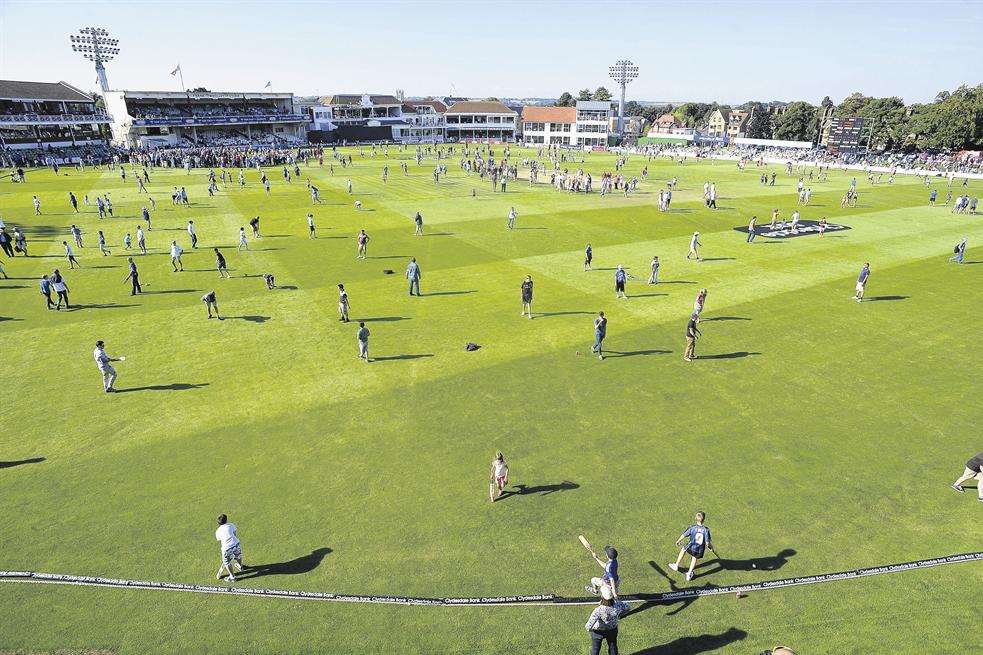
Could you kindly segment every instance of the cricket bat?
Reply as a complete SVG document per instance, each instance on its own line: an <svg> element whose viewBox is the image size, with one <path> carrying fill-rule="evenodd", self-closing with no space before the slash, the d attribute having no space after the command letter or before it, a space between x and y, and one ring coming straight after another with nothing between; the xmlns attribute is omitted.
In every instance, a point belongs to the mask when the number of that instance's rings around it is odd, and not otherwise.
<svg viewBox="0 0 983 655"><path fill-rule="evenodd" d="M585 536L579 534L579 539L582 544L592 555L592 556L596 557L596 554L593 548Z"/></svg>

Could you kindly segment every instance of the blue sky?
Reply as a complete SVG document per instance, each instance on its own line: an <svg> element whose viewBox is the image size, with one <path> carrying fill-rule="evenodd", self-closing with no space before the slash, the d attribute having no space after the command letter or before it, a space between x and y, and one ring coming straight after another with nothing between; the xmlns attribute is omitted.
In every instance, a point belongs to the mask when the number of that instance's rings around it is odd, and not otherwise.
<svg viewBox="0 0 983 655"><path fill-rule="evenodd" d="M107 67L112 88L178 89L177 79L168 74L180 61L187 85L219 90L260 90L269 79L275 90L300 94L405 90L408 95L455 94L467 96L552 96L586 87L613 86L606 77L609 64L626 57L641 66L640 78L629 87L629 99L740 102L749 99L818 101L828 94L836 101L856 90L872 95L898 95L909 102L931 100L939 90L983 82L983 2L723 2L719 3L595 2L304 2L198 1L61 2L0 0L0 78L51 81L62 79L86 89L96 89L93 67L70 50L68 35L89 24L105 27L121 42L122 54Z"/></svg>

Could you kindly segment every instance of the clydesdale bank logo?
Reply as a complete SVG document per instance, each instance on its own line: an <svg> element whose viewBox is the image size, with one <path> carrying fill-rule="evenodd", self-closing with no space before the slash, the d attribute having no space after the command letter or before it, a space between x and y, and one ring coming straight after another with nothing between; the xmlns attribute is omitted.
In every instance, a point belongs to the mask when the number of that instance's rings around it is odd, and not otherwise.
<svg viewBox="0 0 983 655"><path fill-rule="evenodd" d="M819 234L819 222L811 220L800 220L794 230L791 222L785 221L777 223L773 229L768 223L758 225L755 230L756 236L777 239L782 239ZM825 232L834 232L852 229L849 226L827 222ZM734 227L734 230L746 234L748 230L747 226Z"/></svg>

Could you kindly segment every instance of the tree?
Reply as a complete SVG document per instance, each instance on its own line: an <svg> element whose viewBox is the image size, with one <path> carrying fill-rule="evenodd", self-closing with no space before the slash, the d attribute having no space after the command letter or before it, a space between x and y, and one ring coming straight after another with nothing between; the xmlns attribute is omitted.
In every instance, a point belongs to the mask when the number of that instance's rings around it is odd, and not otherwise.
<svg viewBox="0 0 983 655"><path fill-rule="evenodd" d="M610 101L612 97L609 91L604 87L602 86L597 88L593 95L592 99L599 101Z"/></svg>
<svg viewBox="0 0 983 655"><path fill-rule="evenodd" d="M765 139L772 139L773 127L770 113L762 105L752 106L752 113L746 127L746 134L748 138Z"/></svg>
<svg viewBox="0 0 983 655"><path fill-rule="evenodd" d="M577 100L584 101L588 101L592 99L592 91L588 88L584 88L579 91L578 95Z"/></svg>
<svg viewBox="0 0 983 655"><path fill-rule="evenodd" d="M711 112L716 109L716 105L704 103L684 103L675 108L672 113L685 127L689 128L702 127Z"/></svg>
<svg viewBox="0 0 983 655"><path fill-rule="evenodd" d="M575 102L572 96L569 92L563 92L560 96L558 100L556 101L555 106L563 107L574 106Z"/></svg>
<svg viewBox="0 0 983 655"><path fill-rule="evenodd" d="M204 87L198 87L194 88L189 91L193 93L199 92L210 93L210 90Z"/></svg>
<svg viewBox="0 0 983 655"><path fill-rule="evenodd" d="M910 116L906 125L906 143L920 149L939 150L956 150L964 148L978 149L983 147L983 83L975 87L961 86L951 93L943 91L937 95L935 104L913 105L908 111Z"/></svg>
<svg viewBox="0 0 983 655"><path fill-rule="evenodd" d="M638 102L634 101L627 101L625 105L625 116L642 116L644 113L643 108Z"/></svg>
<svg viewBox="0 0 983 655"><path fill-rule="evenodd" d="M814 135L816 116L816 108L810 104L802 101L797 101L789 104L785 112L775 119L772 131L773 138L782 140L811 141Z"/></svg>

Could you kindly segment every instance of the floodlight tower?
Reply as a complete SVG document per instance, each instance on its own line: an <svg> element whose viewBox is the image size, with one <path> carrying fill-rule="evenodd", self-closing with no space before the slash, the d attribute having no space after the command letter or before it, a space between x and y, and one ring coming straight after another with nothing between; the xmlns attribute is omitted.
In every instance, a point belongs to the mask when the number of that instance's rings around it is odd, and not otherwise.
<svg viewBox="0 0 983 655"><path fill-rule="evenodd" d="M110 37L108 31L102 28L92 27L88 27L79 29L79 34L70 36L73 51L81 53L83 57L95 63L95 67L101 89L105 92L110 90L105 70L104 63L113 60L119 52L118 40Z"/></svg>
<svg viewBox="0 0 983 655"><path fill-rule="evenodd" d="M620 100L618 122L618 134L624 134L624 113L626 97L626 86L638 77L639 69L631 60L618 60L617 63L609 68L609 77L619 85L621 91Z"/></svg>

